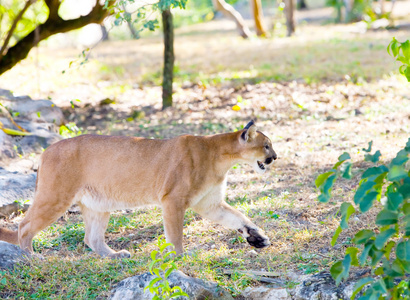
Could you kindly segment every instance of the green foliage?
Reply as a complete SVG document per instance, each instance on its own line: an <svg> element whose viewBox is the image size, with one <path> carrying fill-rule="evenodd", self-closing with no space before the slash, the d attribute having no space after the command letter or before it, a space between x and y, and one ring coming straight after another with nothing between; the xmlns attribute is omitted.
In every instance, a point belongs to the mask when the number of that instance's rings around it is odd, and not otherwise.
<svg viewBox="0 0 410 300"><path fill-rule="evenodd" d="M175 251L168 251L166 249L174 246L170 243L166 243L165 239L161 235L158 239L157 243L159 250L155 250L151 252L151 258L152 260L149 266L149 269L152 275L156 275L156 277L150 281L149 285L143 291L148 290L155 295L152 299L156 300L163 299L169 299L176 298L182 296L189 297L179 286L175 286L171 288L167 279L172 272L172 271L177 270L177 268L171 257L176 254Z"/></svg>
<svg viewBox="0 0 410 300"><path fill-rule="evenodd" d="M35 29L38 24L43 23L46 19L48 14L48 10L44 2L45 1L35 1L28 9L25 13L22 18L18 23L16 28L13 33L12 37L8 45L10 47L14 45L18 41L25 36ZM7 0L3 1L0 1L0 48L3 44L6 36L15 18L18 14L23 8L26 1L12 0Z"/></svg>
<svg viewBox="0 0 410 300"><path fill-rule="evenodd" d="M59 134L63 136L65 138L69 138L81 135L82 133L82 132L73 121L64 125L60 126L59 130Z"/></svg>
<svg viewBox="0 0 410 300"><path fill-rule="evenodd" d="M116 1L113 5L109 5L109 0L105 0L105 4L104 6L115 18L114 25L118 26L126 22L130 24L130 26L136 27L135 32L135 37L140 39L140 35L144 30L155 31L159 26L160 13L170 8L176 8L185 9L186 7L187 0L161 0L156 3L146 3L142 4L134 0L124 0ZM131 13L127 9L128 7L135 7Z"/></svg>
<svg viewBox="0 0 410 300"><path fill-rule="evenodd" d="M394 57L398 62L402 63L402 64L399 69L399 72L406 77L409 82L410 82L410 41L408 40L402 43L398 41L394 36L392 40L390 43L387 48L388 53Z"/></svg>
<svg viewBox="0 0 410 300"><path fill-rule="evenodd" d="M380 150L371 155L372 141L367 149L363 149L366 153L364 159L372 163L381 165L368 168L361 172L361 179L353 198L353 203L346 202L342 203L339 210L341 217L340 224L333 236L331 243L333 247L343 229L347 229L350 216L357 211L364 213L371 209L376 200L382 202L384 208L379 211L375 220L378 230L372 230L364 229L357 232L351 241L357 246L346 249L345 258L337 262L331 267L330 271L337 284L348 277L351 266L363 266L368 263L372 269L372 274L379 276L375 278L369 277L363 278L355 284L352 300L365 286L369 286L360 299L403 299L410 296L409 282L404 275L410 272L410 173L406 165L410 154L410 137L405 148L399 151L394 159L387 165L380 164L379 159L381 155ZM345 176L347 164L351 169L350 155L343 153L331 170L318 176L315 182L320 192L318 199L321 202L329 202L333 185L337 178L342 177L350 180L350 176ZM402 281L397 286L396 282L401 277Z"/></svg>

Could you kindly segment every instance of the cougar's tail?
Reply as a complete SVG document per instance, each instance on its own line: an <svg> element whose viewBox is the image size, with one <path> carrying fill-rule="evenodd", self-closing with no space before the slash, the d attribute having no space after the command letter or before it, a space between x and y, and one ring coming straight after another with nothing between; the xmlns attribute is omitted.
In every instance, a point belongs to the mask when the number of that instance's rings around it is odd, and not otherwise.
<svg viewBox="0 0 410 300"><path fill-rule="evenodd" d="M0 240L6 241L6 242L17 245L19 244L18 237L18 231L13 231L9 229L5 228L0 228Z"/></svg>

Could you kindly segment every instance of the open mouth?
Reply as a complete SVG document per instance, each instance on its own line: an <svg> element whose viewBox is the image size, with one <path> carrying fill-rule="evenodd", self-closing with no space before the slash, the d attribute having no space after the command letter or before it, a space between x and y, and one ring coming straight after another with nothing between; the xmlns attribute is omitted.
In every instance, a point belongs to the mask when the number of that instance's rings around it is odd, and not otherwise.
<svg viewBox="0 0 410 300"><path fill-rule="evenodd" d="M263 163L259 161L257 161L258 166L261 170L265 170L265 167Z"/></svg>

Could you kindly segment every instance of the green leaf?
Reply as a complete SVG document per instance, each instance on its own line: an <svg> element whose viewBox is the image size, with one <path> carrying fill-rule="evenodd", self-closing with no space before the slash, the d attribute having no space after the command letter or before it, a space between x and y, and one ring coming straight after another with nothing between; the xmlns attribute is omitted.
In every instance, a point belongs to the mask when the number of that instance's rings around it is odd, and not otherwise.
<svg viewBox="0 0 410 300"><path fill-rule="evenodd" d="M346 163L342 164L341 169L342 177L346 179L351 179L352 177L351 171L352 167L352 163L348 162L344 162Z"/></svg>
<svg viewBox="0 0 410 300"><path fill-rule="evenodd" d="M159 247L160 251L161 252L162 252L168 247L172 248L174 247L172 243L164 243Z"/></svg>
<svg viewBox="0 0 410 300"><path fill-rule="evenodd" d="M402 268L406 271L404 272L410 273L410 261L405 261L398 259L395 260L397 261L401 264Z"/></svg>
<svg viewBox="0 0 410 300"><path fill-rule="evenodd" d="M389 55L393 55L393 57L396 57L399 51L399 45L400 43L393 37L392 41L389 44L387 48L387 53L388 51ZM391 48L391 53L390 51Z"/></svg>
<svg viewBox="0 0 410 300"><path fill-rule="evenodd" d="M337 168L347 160L351 158L349 154L346 152L343 153L343 154L339 156L338 161L333 167L332 169L336 170Z"/></svg>
<svg viewBox="0 0 410 300"><path fill-rule="evenodd" d="M335 180L337 176L338 175L334 174L330 176L325 180L325 181L320 187L321 194L318 198L319 201L322 202L328 202L331 196L331 190Z"/></svg>
<svg viewBox="0 0 410 300"><path fill-rule="evenodd" d="M391 228L387 230L382 232L376 236L375 242L374 245L375 245L377 249L381 250L384 246L384 245L390 237L396 233L396 230Z"/></svg>
<svg viewBox="0 0 410 300"><path fill-rule="evenodd" d="M367 243L366 244L362 252L362 253L359 258L359 262L362 266L366 263L368 256L369 253L371 248L373 247L374 243L372 240Z"/></svg>
<svg viewBox="0 0 410 300"><path fill-rule="evenodd" d="M370 180L362 182L356 191L356 192L354 196L354 202L355 204L359 204L366 193L372 189L376 183L376 182Z"/></svg>
<svg viewBox="0 0 410 300"><path fill-rule="evenodd" d="M318 189L325 181L329 176L335 173L335 171L330 171L325 173L324 173L318 176L316 180L315 179L315 184Z"/></svg>
<svg viewBox="0 0 410 300"><path fill-rule="evenodd" d="M379 192L375 191L371 191L373 192L370 192L362 198L358 204L361 211L364 212L368 211L371 207L373 203L373 202L377 197L379 194Z"/></svg>
<svg viewBox="0 0 410 300"><path fill-rule="evenodd" d="M383 266L384 271L385 275L393 277L399 277L403 276L405 272L404 271L402 266L399 261L395 260L392 264L391 267L388 263Z"/></svg>
<svg viewBox="0 0 410 300"><path fill-rule="evenodd" d="M406 240L408 241L403 241L398 244L396 250L396 254L398 259L405 261L410 262L410 240Z"/></svg>
<svg viewBox="0 0 410 300"><path fill-rule="evenodd" d="M370 153L372 148L373 142L374 141L370 141L368 144L368 148L367 149L363 148L361 149L364 151L369 153L369 151Z"/></svg>
<svg viewBox="0 0 410 300"><path fill-rule="evenodd" d="M378 162L381 155L381 153L378 149L373 155L370 154L366 154L364 159L365 161L369 161L375 163L377 163Z"/></svg>
<svg viewBox="0 0 410 300"><path fill-rule="evenodd" d="M385 253L383 254L385 255L386 259L390 259L390 255L391 251L396 244L394 241L389 241L385 247L384 250Z"/></svg>
<svg viewBox="0 0 410 300"><path fill-rule="evenodd" d="M403 165L409 160L407 151L404 149L398 152L395 158L391 161L390 166L392 166L396 165L401 166Z"/></svg>
<svg viewBox="0 0 410 300"><path fill-rule="evenodd" d="M156 255L157 257L158 251L157 250L153 250L151 253L151 260L154 261L156 260Z"/></svg>
<svg viewBox="0 0 410 300"><path fill-rule="evenodd" d="M406 41L402 43L401 42L401 47L403 55L408 58L410 58L410 41L408 40Z"/></svg>
<svg viewBox="0 0 410 300"><path fill-rule="evenodd" d="M398 214L399 213L388 210L384 209L385 210L380 211L376 218L376 224L379 225L383 226L388 225L396 224L398 220Z"/></svg>
<svg viewBox="0 0 410 300"><path fill-rule="evenodd" d="M404 74L406 78L408 81L409 83L410 81L410 68L408 65L404 70Z"/></svg>
<svg viewBox="0 0 410 300"><path fill-rule="evenodd" d="M331 242L331 246L335 246L335 245L337 241L338 237L342 231L341 225L340 227L339 225L335 232L332 238Z"/></svg>
<svg viewBox="0 0 410 300"><path fill-rule="evenodd" d="M348 278L349 271L350 269L351 257L350 255L346 255L344 259L341 261L336 262L336 263L331 267L330 272L333 278L336 282L336 285L339 285L342 280Z"/></svg>
<svg viewBox="0 0 410 300"><path fill-rule="evenodd" d="M371 260L371 265L374 267L380 260L383 256L384 252L382 251L377 250L375 247L372 247L369 252L369 257L370 255L372 262Z"/></svg>
<svg viewBox="0 0 410 300"><path fill-rule="evenodd" d="M346 255L350 255L351 257L351 265L354 266L359 266L359 262L357 258L357 255L359 251L359 249L355 247L348 247L345 252Z"/></svg>
<svg viewBox="0 0 410 300"><path fill-rule="evenodd" d="M353 205L347 202L343 202L340 208L341 218L340 227L343 229L347 229L348 227L348 221L350 217L355 211Z"/></svg>
<svg viewBox="0 0 410 300"><path fill-rule="evenodd" d="M381 166L368 168L362 175L362 179L370 177L374 175L379 175L389 171L389 170L386 166L382 165Z"/></svg>
<svg viewBox="0 0 410 300"><path fill-rule="evenodd" d="M393 182L394 181L399 181L407 177L408 177L408 175L403 166L399 165L392 165L390 168L390 169L387 176L388 180Z"/></svg>
<svg viewBox="0 0 410 300"><path fill-rule="evenodd" d="M391 210L392 211L396 211L400 205L403 201L404 200L402 195L401 194L397 192L393 192L387 191L386 195L387 197L387 204L386 202L387 209Z"/></svg>
<svg viewBox="0 0 410 300"><path fill-rule="evenodd" d="M37 112L38 119L39 118L41 117L41 113L39 112Z"/></svg>
<svg viewBox="0 0 410 300"><path fill-rule="evenodd" d="M402 185L401 185L397 188L398 192L402 195L405 200L406 200L410 198L410 177L406 177L408 178L404 178L403 183Z"/></svg>
<svg viewBox="0 0 410 300"><path fill-rule="evenodd" d="M352 241L356 244L363 244L367 242L370 238L374 236L374 232L371 230L364 229L366 230L362 230L358 232L357 232Z"/></svg>
<svg viewBox="0 0 410 300"><path fill-rule="evenodd" d="M403 206L402 210L405 215L410 215L410 203L405 203Z"/></svg>
<svg viewBox="0 0 410 300"><path fill-rule="evenodd" d="M351 297L351 299L355 299L355 297L363 288L365 286L372 282L374 282L374 279L370 277L366 277L362 278L358 281L356 283L353 288L353 293Z"/></svg>
<svg viewBox="0 0 410 300"><path fill-rule="evenodd" d="M339 156L338 161L344 161L350 159L351 159L350 154L346 152L343 153L343 154Z"/></svg>

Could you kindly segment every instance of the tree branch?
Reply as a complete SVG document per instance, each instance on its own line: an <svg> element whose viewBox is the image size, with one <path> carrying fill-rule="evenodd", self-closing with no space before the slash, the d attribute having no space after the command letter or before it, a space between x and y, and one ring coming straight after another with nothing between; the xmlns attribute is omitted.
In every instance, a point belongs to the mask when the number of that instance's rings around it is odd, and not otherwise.
<svg viewBox="0 0 410 300"><path fill-rule="evenodd" d="M30 50L41 41L57 33L64 33L84 26L91 23L101 23L109 13L97 0L97 3L89 14L75 19L68 20L64 20L60 17L54 19L55 16L47 19L45 23L40 25L34 30L22 39L15 45L8 50L7 54L2 57L0 55L0 75L10 69L20 61L26 58ZM35 31L39 32L39 36L36 37ZM111 0L110 5L115 1L116 0Z"/></svg>
<svg viewBox="0 0 410 300"><path fill-rule="evenodd" d="M35 0L28 0L23 8L13 21L13 22L7 35L4 42L2 47L0 50L0 60L5 53L5 51L10 40L14 31L17 26L17 24L21 19L26 11L33 2L35 2Z"/></svg>

